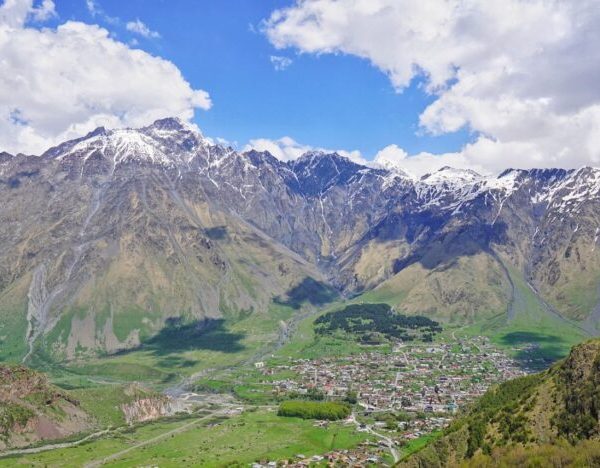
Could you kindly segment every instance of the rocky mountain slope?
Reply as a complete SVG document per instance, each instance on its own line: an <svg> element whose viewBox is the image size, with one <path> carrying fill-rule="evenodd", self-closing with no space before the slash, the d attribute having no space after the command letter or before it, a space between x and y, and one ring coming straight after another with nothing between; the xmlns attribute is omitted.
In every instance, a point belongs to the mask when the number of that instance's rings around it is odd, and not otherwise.
<svg viewBox="0 0 600 468"><path fill-rule="evenodd" d="M522 300L520 281L549 315L572 320L587 333L595 333L600 317L600 249L600 169L507 171L494 178L448 167L419 179L398 170L362 166L334 153L311 152L287 164L264 152L240 153L214 143L178 119L165 119L140 129L107 130L102 128L36 156L0 154L0 322L1 358L26 359L42 351L54 359L70 359L86 353L111 352L139 344L177 317L202 327L210 320L266 313L274 297L286 302L305 281L332 285L347 296L368 291L406 313L419 313L455 323L471 323L486 319L512 320Z"/></svg>
<svg viewBox="0 0 600 468"><path fill-rule="evenodd" d="M575 347L567 358L547 371L507 382L489 390L472 408L468 413L453 423L443 436L401 464L403 466L426 466L431 467L454 466L537 466L535 460L558 466L596 466L600 458L600 425L599 420L600 398L598 391L600 380L600 340L592 340Z"/></svg>
<svg viewBox="0 0 600 468"><path fill-rule="evenodd" d="M78 401L49 383L46 376L22 366L0 366L0 449L28 445L39 440L60 438L86 430L93 426L92 418L81 409Z"/></svg>

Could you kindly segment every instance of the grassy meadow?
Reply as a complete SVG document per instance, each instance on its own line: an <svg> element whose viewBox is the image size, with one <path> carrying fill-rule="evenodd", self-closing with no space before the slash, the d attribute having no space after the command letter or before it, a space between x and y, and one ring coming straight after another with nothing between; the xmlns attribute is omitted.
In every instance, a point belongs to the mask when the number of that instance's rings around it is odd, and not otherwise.
<svg viewBox="0 0 600 468"><path fill-rule="evenodd" d="M350 448L367 439L368 435L356 431L354 426L341 423L332 423L326 428L314 426L313 421L298 418L280 417L273 412L261 410L248 412L229 418L205 417L188 418L177 421L160 421L117 432L108 437L72 448L56 450L28 456L0 459L0 466L78 466L116 454L126 449L132 449L103 466L159 466L163 467L192 466L217 467L237 463L244 465L260 460L274 460L292 457L298 454L309 456L337 449ZM163 435L167 436L152 442L147 442ZM140 447L136 445L144 442L148 444Z"/></svg>

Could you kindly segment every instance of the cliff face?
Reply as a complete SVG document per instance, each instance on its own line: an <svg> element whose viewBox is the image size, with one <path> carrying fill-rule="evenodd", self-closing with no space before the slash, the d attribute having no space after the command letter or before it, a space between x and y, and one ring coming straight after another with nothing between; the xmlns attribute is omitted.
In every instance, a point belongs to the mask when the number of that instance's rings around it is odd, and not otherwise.
<svg viewBox="0 0 600 468"><path fill-rule="evenodd" d="M124 390L126 401L119 406L125 418L126 423L129 424L154 420L161 417L174 415L178 413L188 411L188 407L180 400L174 399L166 395L149 390L137 384L132 384Z"/></svg>
<svg viewBox="0 0 600 468"><path fill-rule="evenodd" d="M565 461L578 459L577 446L588 456L600 461L600 340L593 340L574 347L567 358L545 372L507 382L489 390L480 401L476 402L468 413L460 418L437 440L418 453L403 462L402 466L453 466L463 463L473 466L491 466L492 460L504 459L506 463L519 459L526 463L531 458L554 454L559 460L563 452ZM571 466L570 462L563 466Z"/></svg>
<svg viewBox="0 0 600 468"><path fill-rule="evenodd" d="M169 414L168 402L166 398L154 397L147 398L141 398L130 403L121 405L121 408L125 416L126 421L128 424L132 424L136 422L141 422L153 420Z"/></svg>

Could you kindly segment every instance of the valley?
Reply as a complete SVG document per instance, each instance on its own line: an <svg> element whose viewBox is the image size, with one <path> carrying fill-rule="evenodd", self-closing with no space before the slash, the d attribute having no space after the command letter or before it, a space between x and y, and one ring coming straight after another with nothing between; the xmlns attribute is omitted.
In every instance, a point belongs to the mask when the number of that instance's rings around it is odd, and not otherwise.
<svg viewBox="0 0 600 468"><path fill-rule="evenodd" d="M199 0L0 0L0 468L190 468L600 468L600 39L600 0Z"/></svg>
<svg viewBox="0 0 600 468"><path fill-rule="evenodd" d="M226 345L207 350L206 343L193 344L203 335L192 335L185 341L185 329L177 332L180 346L163 346L162 364L142 350L64 367L49 367L53 380L79 399L81 407L97 419L99 431L76 441L7 452L8 458L0 458L0 466L52 466L60 460L72 465L93 466L125 466L150 462L165 466L189 465L212 466L283 463L296 467L328 460L346 463L359 462L390 466L427 446L449 428L457 414L461 414L492 385L532 372L552 358L530 339L496 345L493 339L475 335L472 329L445 327L431 340L402 341L393 336L376 343L365 343L358 335L319 333L318 319L346 310L346 302L338 300L319 308L304 300L293 316L276 328L266 328L268 340L247 348L228 349ZM166 395L175 411L162 413L146 421L127 425L120 405L132 399L122 393L134 381ZM337 422L322 423L276 415L280 402L298 399L308 401L350 401L353 408L350 418ZM363 320L369 320L369 313L381 310L365 304ZM194 365L175 367L165 363L195 361ZM210 337L211 328L203 330ZM264 443L255 440L264 436ZM355 310L361 303L353 302Z"/></svg>
<svg viewBox="0 0 600 468"><path fill-rule="evenodd" d="M125 466L143 460L150 461L175 466L179 463L220 466L228 460L241 463L277 461L297 458L300 453L308 460L326 454L331 459L353 458L388 463L410 452L415 444L446 427L458 409L483 393L488 385L522 373L516 362L497 352L484 339L463 342L462 346L439 343L408 344L404 346L359 345L360 354L349 356L343 351L335 357L314 360L298 359L288 364L290 357L285 354L294 349L293 340L266 362L261 361L224 370L214 376L201 378L191 387L192 393L174 396L192 403L170 423L168 418L131 427L118 425L96 440L92 438L69 448L58 446L49 451L25 450L17 459L15 454L5 460L7 464L51 465L60 459L70 464ZM276 415L279 402L295 398L307 398L311 400L346 400L354 390L353 411L349 420L324 424ZM267 443L233 443L253 439L264 432ZM211 442L209 454L203 448L203 437L209 437ZM93 387L74 391L78 395L94 392ZM487 369L486 380L479 381L482 369ZM294 436L285 428L292 424ZM99 392L95 398L105 399Z"/></svg>

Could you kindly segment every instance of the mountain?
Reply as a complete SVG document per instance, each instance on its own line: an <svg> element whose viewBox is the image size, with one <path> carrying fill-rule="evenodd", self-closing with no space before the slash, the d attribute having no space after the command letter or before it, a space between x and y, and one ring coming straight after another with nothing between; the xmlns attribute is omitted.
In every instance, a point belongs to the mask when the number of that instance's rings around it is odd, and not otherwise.
<svg viewBox="0 0 600 468"><path fill-rule="evenodd" d="M598 390L600 383L600 340L592 340L574 347L566 359L545 372L509 381L491 389L473 405L467 414L459 418L436 440L419 452L405 460L401 465L409 467L426 466L431 467L454 466L539 466L540 460L552 461L553 466L597 466L600 455L600 425L599 421L600 397Z"/></svg>
<svg viewBox="0 0 600 468"><path fill-rule="evenodd" d="M449 323L472 324L487 320L508 324L532 323L542 331L564 327L583 336L596 333L600 315L600 252L597 248L600 229L600 169L590 168L574 170L508 170L494 178L468 171L446 168L418 179L395 168L365 167L335 153L309 152L293 162L281 162L267 152L240 152L214 143L193 127L176 119L162 119L144 128L111 130L99 128L84 137L63 143L38 156L0 154L0 339L1 359L26 360L39 353L60 360L136 347L176 319L203 327L210 321L234 321L246 316L267 316L274 300L295 307L333 286L346 297L358 295L387 302L403 312L424 314Z"/></svg>
<svg viewBox="0 0 600 468"><path fill-rule="evenodd" d="M256 203L258 218L276 209L277 198L271 196L282 186L275 177L232 150L214 146L176 120L165 120L140 130L95 131L83 138L52 148L40 157L15 156L1 172L0 190L6 196L0 231L0 307L4 355L28 357L36 347L55 358L71 359L87 350L110 352L135 345L164 327L167 319L175 317L198 322L266 310L273 297L281 295L306 278L323 279L321 274L303 258L269 236L228 207ZM252 193L251 187L259 187L260 191Z"/></svg>

